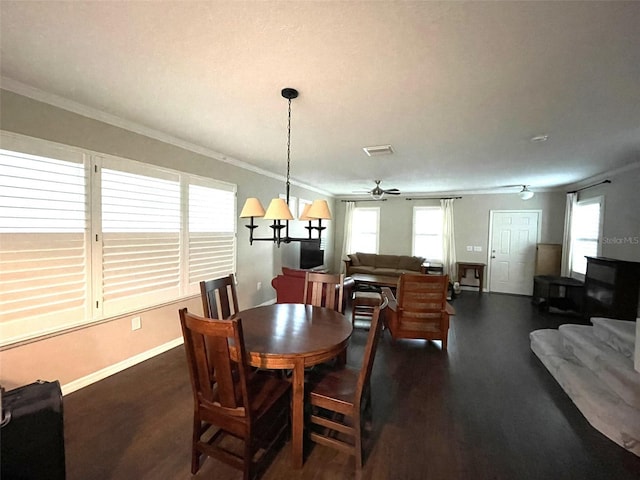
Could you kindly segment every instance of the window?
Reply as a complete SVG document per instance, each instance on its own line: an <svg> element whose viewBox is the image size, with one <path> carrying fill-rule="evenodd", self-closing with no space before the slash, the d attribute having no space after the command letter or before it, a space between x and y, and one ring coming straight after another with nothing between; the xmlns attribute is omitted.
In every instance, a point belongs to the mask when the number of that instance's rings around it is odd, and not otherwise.
<svg viewBox="0 0 640 480"><path fill-rule="evenodd" d="M587 200L577 202L574 208L571 221L571 271L583 276L586 272L587 262L585 256L596 256L600 254L600 240L602 233L602 215L601 217L603 199L601 196Z"/></svg>
<svg viewBox="0 0 640 480"><path fill-rule="evenodd" d="M441 207L414 207L413 212L413 255L423 257L429 261L434 262L443 262L443 213Z"/></svg>
<svg viewBox="0 0 640 480"><path fill-rule="evenodd" d="M354 208L353 212L351 232L351 253L359 252L368 253L378 253L379 231L379 207L371 208Z"/></svg>
<svg viewBox="0 0 640 480"><path fill-rule="evenodd" d="M223 276L235 271L236 241L236 186L116 157L101 155L8 134L2 134L3 145L13 149L0 151L0 285L0 326L2 333L0 344L7 344L172 301L198 292L201 279Z"/></svg>

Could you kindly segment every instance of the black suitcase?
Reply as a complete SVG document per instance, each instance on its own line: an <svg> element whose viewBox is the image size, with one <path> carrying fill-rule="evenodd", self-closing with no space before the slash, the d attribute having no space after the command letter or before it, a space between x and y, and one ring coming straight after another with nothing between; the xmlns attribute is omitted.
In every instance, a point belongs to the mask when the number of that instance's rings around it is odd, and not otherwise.
<svg viewBox="0 0 640 480"><path fill-rule="evenodd" d="M62 396L59 381L49 382L40 381L2 393L2 426L0 430L0 446L1 480L65 480L65 460L63 426Z"/></svg>

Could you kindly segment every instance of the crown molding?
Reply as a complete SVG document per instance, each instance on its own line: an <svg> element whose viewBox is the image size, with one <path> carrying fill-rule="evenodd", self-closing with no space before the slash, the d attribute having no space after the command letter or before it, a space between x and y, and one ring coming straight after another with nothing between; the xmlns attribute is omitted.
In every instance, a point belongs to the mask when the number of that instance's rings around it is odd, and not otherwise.
<svg viewBox="0 0 640 480"><path fill-rule="evenodd" d="M42 90L5 76L0 76L0 88L31 99L107 124L138 134L151 138L170 145L232 165L239 168L280 181L286 182L285 176L271 172L205 147L181 139L170 134L147 127L121 117L113 115L60 96ZM332 198L333 194L312 186L290 179L291 184L310 190Z"/></svg>
<svg viewBox="0 0 640 480"><path fill-rule="evenodd" d="M613 176L618 176L637 169L640 169L640 160L631 163L606 172L604 172L564 186L562 188L568 191L578 190L586 186L603 181Z"/></svg>

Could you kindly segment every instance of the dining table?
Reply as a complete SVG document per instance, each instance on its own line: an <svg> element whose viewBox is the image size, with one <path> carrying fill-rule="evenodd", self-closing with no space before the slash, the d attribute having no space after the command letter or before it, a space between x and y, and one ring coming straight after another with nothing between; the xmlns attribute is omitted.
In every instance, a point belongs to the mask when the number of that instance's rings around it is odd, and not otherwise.
<svg viewBox="0 0 640 480"><path fill-rule="evenodd" d="M245 347L251 366L267 369L291 370L292 396L292 448L291 452L293 467L298 469L303 467L304 425L304 396L305 368L316 365L337 357L346 362L346 350L353 328L350 320L341 313L331 309L303 304L273 304L260 306L240 311L233 316L241 318Z"/></svg>

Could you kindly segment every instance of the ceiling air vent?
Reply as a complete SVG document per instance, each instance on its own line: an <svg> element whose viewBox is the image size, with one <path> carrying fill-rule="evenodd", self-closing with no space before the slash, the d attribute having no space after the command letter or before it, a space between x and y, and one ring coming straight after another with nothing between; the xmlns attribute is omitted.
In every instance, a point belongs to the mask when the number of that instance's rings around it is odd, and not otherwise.
<svg viewBox="0 0 640 480"><path fill-rule="evenodd" d="M391 145L381 145L377 146L363 147L364 152L369 156L385 155L392 154L393 150Z"/></svg>

